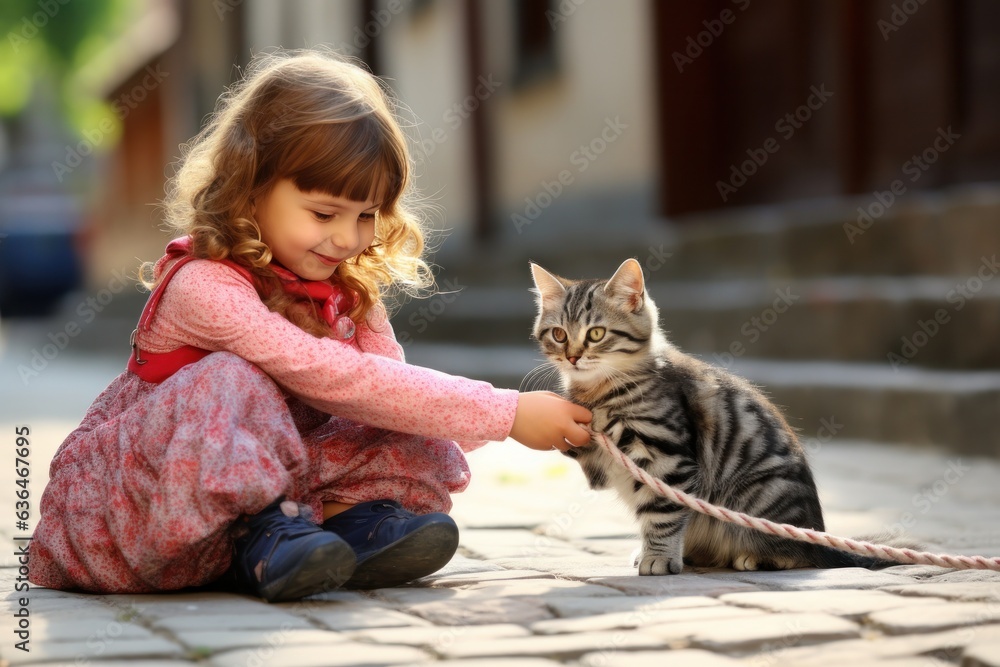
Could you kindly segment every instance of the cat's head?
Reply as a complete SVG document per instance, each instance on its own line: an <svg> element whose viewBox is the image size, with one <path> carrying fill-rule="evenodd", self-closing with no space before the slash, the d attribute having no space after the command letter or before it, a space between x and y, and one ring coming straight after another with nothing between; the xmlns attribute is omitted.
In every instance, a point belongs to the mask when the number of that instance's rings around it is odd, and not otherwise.
<svg viewBox="0 0 1000 667"><path fill-rule="evenodd" d="M605 381L648 361L652 349L663 341L658 328L658 315L655 305L646 293L641 266L635 259L627 259L610 279L573 281L555 276L536 264L531 264L539 313L535 323L534 334L543 352L556 366L568 383L586 385Z"/></svg>

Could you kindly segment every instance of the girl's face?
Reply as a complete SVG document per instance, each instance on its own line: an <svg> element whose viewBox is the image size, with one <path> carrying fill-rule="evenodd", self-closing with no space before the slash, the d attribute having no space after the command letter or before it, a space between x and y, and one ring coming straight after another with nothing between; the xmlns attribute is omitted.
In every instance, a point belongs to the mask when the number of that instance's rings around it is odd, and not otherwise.
<svg viewBox="0 0 1000 667"><path fill-rule="evenodd" d="M289 179L280 179L269 193L256 202L255 218L261 233L261 240L269 246L276 261L302 278L308 280L327 280L332 276L341 262L362 253L373 242L375 231L375 213L379 206L372 201L355 201L319 192L303 192Z"/></svg>

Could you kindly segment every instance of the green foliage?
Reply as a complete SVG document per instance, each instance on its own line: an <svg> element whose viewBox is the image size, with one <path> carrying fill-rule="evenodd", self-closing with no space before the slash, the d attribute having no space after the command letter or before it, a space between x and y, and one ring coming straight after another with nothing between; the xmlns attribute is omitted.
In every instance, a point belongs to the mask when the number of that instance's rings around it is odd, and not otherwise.
<svg viewBox="0 0 1000 667"><path fill-rule="evenodd" d="M0 116L12 116L21 112L29 102L39 82L48 81L58 93L60 105L68 124L79 131L85 129L105 103L75 81L94 55L107 48L124 29L136 0L1 0L0 6Z"/></svg>

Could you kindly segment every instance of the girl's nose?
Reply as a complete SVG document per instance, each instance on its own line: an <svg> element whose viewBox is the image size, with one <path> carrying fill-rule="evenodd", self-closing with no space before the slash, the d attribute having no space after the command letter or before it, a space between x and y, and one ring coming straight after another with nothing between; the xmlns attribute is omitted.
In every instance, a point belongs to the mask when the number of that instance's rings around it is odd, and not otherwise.
<svg viewBox="0 0 1000 667"><path fill-rule="evenodd" d="M340 249L345 250L353 250L357 245L359 238L356 224L351 223L346 223L334 231L331 238L334 245Z"/></svg>

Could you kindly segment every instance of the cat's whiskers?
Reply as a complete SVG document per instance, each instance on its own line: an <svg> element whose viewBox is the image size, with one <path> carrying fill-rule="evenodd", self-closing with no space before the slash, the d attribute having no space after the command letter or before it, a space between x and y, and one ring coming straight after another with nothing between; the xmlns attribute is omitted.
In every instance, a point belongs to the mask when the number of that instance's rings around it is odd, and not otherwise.
<svg viewBox="0 0 1000 667"><path fill-rule="evenodd" d="M544 387L549 384L553 375L558 373L558 369L554 363L550 361L546 361L533 369L526 374L519 387L519 391L533 391L532 386Z"/></svg>

